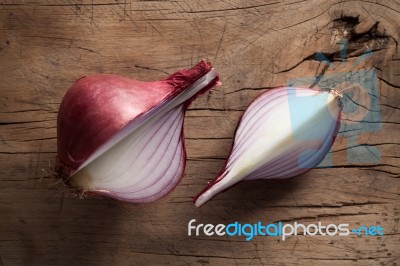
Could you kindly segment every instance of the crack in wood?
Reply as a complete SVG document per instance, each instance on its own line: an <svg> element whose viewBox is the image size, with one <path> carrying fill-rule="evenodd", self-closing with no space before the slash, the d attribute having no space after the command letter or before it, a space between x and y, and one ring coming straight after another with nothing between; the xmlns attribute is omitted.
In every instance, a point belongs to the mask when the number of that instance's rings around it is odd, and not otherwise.
<svg viewBox="0 0 400 266"><path fill-rule="evenodd" d="M361 212L351 213L343 213L321 214L313 216L302 216L296 217L289 219L284 219L276 221L271 222L273 223L284 222L292 222L300 220L315 220L319 218L341 217L348 216L352 216L350 217L357 216L376 215L380 214L379 213L373 212L363 212L359 211Z"/></svg>
<svg viewBox="0 0 400 266"><path fill-rule="evenodd" d="M279 4L281 3L279 0L278 2L274 2L258 5L242 7L237 7L222 9L203 10L195 11L189 11L184 13L195 13L193 14L200 13L204 13L217 12L234 11L238 11L242 10L251 9L268 6Z"/></svg>
<svg viewBox="0 0 400 266"><path fill-rule="evenodd" d="M137 64L133 65L136 68L147 70L150 70L160 72L167 75L171 75L171 74L163 70L155 68L145 66L135 65Z"/></svg>
<svg viewBox="0 0 400 266"><path fill-rule="evenodd" d="M240 259L250 259L247 257L234 257L224 256L208 255L190 254L185 254L177 253L173 254L169 253L163 253L147 251L142 251L132 250L131 248L130 252L141 254L154 255L173 256L191 257L202 258L210 258L229 259L233 259L231 260Z"/></svg>

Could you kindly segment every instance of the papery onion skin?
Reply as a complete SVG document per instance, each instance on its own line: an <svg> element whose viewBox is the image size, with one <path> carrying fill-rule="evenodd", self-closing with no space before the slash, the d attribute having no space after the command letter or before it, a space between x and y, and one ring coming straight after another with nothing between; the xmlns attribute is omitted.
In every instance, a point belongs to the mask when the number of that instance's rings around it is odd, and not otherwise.
<svg viewBox="0 0 400 266"><path fill-rule="evenodd" d="M271 89L257 97L246 110L237 126L230 154L224 166L216 178L207 185L193 200L196 206L200 207L211 198L240 182L248 180L265 179L285 179L303 174L319 164L328 152L334 141L340 127L340 119L342 107L340 100L341 94L334 90L318 90L306 88L281 87ZM323 108L314 117L309 114L310 110L304 110L305 116L309 119L304 126L297 124L296 120L302 120L302 110L288 110L306 98L292 96L297 94L311 97L311 104L316 104ZM307 135L313 135L313 130L321 130L321 136L325 137L319 142L311 139L307 139ZM254 145L259 138L264 138L264 145L269 146L269 137L274 145L268 148L261 145ZM321 124L325 124L323 128L316 128L318 120ZM282 125L289 133L277 130ZM291 127L297 127L299 132L290 132ZM313 102L312 96L321 98ZM266 157L256 157L258 153ZM303 164L300 159L306 159ZM310 130L308 134L304 129ZM307 129L307 125L313 127ZM284 104L287 110L282 107ZM300 139L306 136L305 140ZM242 157L242 153L247 155ZM248 122L253 119L252 123Z"/></svg>
<svg viewBox="0 0 400 266"><path fill-rule="evenodd" d="M107 142L132 123L142 119L161 106L164 106L177 97L209 72L213 70L211 64L203 60L191 69L178 71L167 78L163 80L152 82L145 82L115 75L104 74L85 77L78 79L66 93L60 105L57 123L57 147L56 170L59 176L66 180L73 175ZM219 83L218 74L212 81L189 99L182 103L184 112L192 100L202 93ZM109 191L93 191L95 193L108 195ZM118 199L118 195L110 196ZM183 143L182 133L180 129L181 138ZM183 150L183 159L186 154Z"/></svg>

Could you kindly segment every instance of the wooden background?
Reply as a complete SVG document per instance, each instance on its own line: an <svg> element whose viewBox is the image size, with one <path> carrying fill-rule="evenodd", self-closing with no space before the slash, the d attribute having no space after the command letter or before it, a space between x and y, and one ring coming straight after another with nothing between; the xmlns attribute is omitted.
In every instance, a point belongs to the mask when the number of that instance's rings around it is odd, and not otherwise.
<svg viewBox="0 0 400 266"><path fill-rule="evenodd" d="M186 265L400 265L400 186L399 151L400 54L399 49L400 1L315 1L216 1L212 0L162 1L97 0L79 1L0 1L0 266L21 265L149 265L163 264ZM64 187L54 179L47 178L55 162L56 148L56 121L58 106L67 88L80 76L97 73L114 73L144 80L157 80L179 69L192 66L203 58L211 60L220 73L224 85L196 100L186 114L185 131L188 160L184 178L175 190L159 202L143 205L135 205L94 198L78 199L67 193ZM193 196L218 172L226 157L239 116L248 104L267 87L279 86L296 77L306 77L335 72L313 58L317 50L325 53L331 61L340 62L338 40L349 39L349 49L345 65L350 65L370 47L373 56L353 69L377 69L382 123L381 131L357 134L357 145L349 148L346 138L338 138L333 147L334 169L314 169L301 177L282 182L259 181L239 185L214 199L199 210L191 202ZM257 237L248 242L241 237L187 237L187 222L196 218L198 223L262 222L347 223L351 226L366 225L381 225L384 229L384 236L378 237L312 237L296 236L284 241L274 237ZM378 148L381 154L380 163L348 163L346 157L350 149L372 146Z"/></svg>

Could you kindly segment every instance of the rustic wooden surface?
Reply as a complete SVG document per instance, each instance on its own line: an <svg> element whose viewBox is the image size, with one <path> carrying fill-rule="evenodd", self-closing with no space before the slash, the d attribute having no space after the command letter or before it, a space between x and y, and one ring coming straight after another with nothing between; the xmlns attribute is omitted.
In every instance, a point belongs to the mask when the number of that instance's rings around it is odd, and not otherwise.
<svg viewBox="0 0 400 266"><path fill-rule="evenodd" d="M399 49L400 1L238 1L147 1L49 0L45 1L0 1L0 265L154 265L159 264L188 265L200 264L229 265L400 265L400 181L399 177L400 113L400 54ZM67 88L82 75L97 73L114 73L146 80L157 80L178 69L190 67L203 58L211 60L221 74L223 85L198 99L187 112L185 127L188 160L184 179L173 192L159 202L145 205L133 205L94 198L80 199L73 197L55 180L46 178L54 164L56 152L56 120L59 103ZM337 41L343 38L350 39L346 63L354 62L368 47L373 49L372 56L356 68L377 70L382 123L382 130L358 135L358 145L378 147L381 154L380 163L347 163L346 155L349 151L346 138L338 138L333 147L334 169L316 169L300 177L283 182L253 182L239 185L214 199L199 210L191 202L193 196L218 172L226 157L239 116L252 99L266 88L286 84L289 79L333 72L313 58L317 50L327 54L331 61L340 61ZM311 223L348 223L352 226L363 225L381 225L384 229L384 237L312 237L296 236L283 242L273 237L257 237L248 242L240 237L187 237L187 222L193 218L202 223L228 223L236 220L245 223L281 221Z"/></svg>

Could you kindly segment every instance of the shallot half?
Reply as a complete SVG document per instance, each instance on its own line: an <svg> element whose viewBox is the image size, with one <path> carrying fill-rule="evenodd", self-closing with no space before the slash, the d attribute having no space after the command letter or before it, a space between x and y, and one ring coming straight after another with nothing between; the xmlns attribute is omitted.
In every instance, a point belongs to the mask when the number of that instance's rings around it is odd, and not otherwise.
<svg viewBox="0 0 400 266"><path fill-rule="evenodd" d="M166 79L154 82L143 82L120 76L104 74L84 77L76 81L64 96L60 106L57 124L57 134L58 148L56 168L60 176L71 186L77 188L85 193L92 193L130 202L150 202L162 198L178 184L184 172L186 156L183 137L183 121L185 112L192 99L219 83L218 74L209 63L202 61L190 69L177 72Z"/></svg>
<svg viewBox="0 0 400 266"><path fill-rule="evenodd" d="M341 94L334 90L318 90L306 88L282 87L269 90L257 98L245 111L237 128L231 152L223 168L216 178L207 185L194 199L195 206L199 207L216 195L241 181L261 179L281 179L293 177L306 172L320 163L329 151L339 129L342 105L340 100Z"/></svg>

